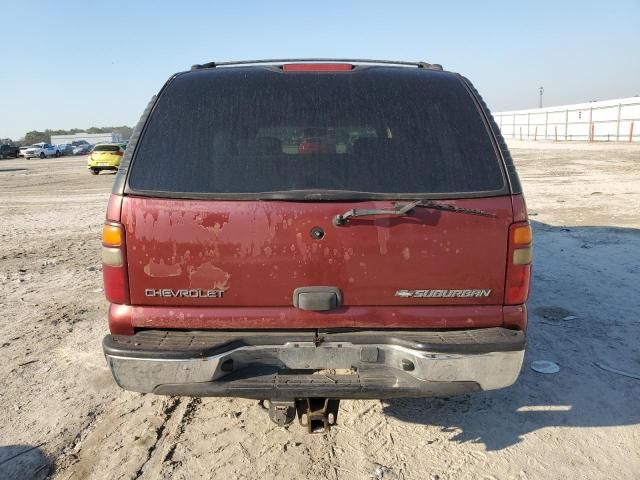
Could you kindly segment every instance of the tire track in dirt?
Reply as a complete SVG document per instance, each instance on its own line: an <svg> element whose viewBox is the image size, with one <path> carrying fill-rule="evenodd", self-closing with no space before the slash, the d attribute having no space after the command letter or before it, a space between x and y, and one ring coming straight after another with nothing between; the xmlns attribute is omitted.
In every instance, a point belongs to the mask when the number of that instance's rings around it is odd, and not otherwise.
<svg viewBox="0 0 640 480"><path fill-rule="evenodd" d="M115 478L140 479L172 478L173 472L182 462L173 458L177 447L187 427L192 423L201 402L201 398L159 397L148 395L131 394L129 399L114 402L105 408L106 415L96 415L91 423L84 427L56 462L56 478L66 480ZM103 472L110 472L107 476Z"/></svg>
<svg viewBox="0 0 640 480"><path fill-rule="evenodd" d="M75 479L132 478L132 472L141 472L156 448L166 424L179 404L179 398L161 399L135 394L127 394L124 399L116 400L105 406L103 415L96 415L93 422L78 435L79 439L56 460L56 478L68 480Z"/></svg>
<svg viewBox="0 0 640 480"><path fill-rule="evenodd" d="M169 448L162 461L163 466L167 468L172 473L176 468L181 466L182 462L179 460L174 460L174 457L176 449L186 428L192 423L198 408L202 402L202 399L198 397L190 398L184 409L181 420L177 428L174 438L174 442Z"/></svg>
<svg viewBox="0 0 640 480"><path fill-rule="evenodd" d="M171 420L176 409L180 406L181 402L180 397L170 397L166 402L162 412L162 423L159 424L155 430L155 441L148 448L145 460L134 474L133 479L136 480L142 477L147 470L153 470L157 468L157 461L153 462L157 449L165 444L168 437L176 437L176 432L171 433L167 427L171 425ZM177 430L176 426L173 430ZM165 435L165 429L167 432Z"/></svg>

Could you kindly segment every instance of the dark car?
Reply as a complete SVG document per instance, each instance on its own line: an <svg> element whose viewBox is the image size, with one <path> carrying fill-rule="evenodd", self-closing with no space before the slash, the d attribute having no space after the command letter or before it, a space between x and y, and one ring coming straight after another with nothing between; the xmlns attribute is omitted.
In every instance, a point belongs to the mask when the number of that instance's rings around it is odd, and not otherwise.
<svg viewBox="0 0 640 480"><path fill-rule="evenodd" d="M0 159L13 158L17 158L19 154L19 147L14 145L4 144L0 146Z"/></svg>
<svg viewBox="0 0 640 480"><path fill-rule="evenodd" d="M87 154L91 152L93 146L87 143L83 143L73 147L72 152L73 155L83 155Z"/></svg>
<svg viewBox="0 0 640 480"><path fill-rule="evenodd" d="M509 152L484 102L466 77L426 63L307 60L206 64L172 76L144 112L118 170L103 230L103 271L110 332L102 346L116 382L124 389L163 395L226 396L268 400L271 419L282 426L297 417L311 431L326 429L335 422L340 399L445 396L504 388L517 380L525 353L526 307L531 272L532 238L522 191Z"/></svg>
<svg viewBox="0 0 640 480"><path fill-rule="evenodd" d="M74 145L70 144L60 144L56 146L57 151L59 152L60 156L68 156L73 155Z"/></svg>

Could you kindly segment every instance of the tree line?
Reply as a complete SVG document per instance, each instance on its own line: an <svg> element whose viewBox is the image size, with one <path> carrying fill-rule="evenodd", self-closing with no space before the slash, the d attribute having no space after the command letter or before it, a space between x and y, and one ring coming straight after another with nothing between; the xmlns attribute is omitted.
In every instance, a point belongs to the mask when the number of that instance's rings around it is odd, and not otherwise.
<svg viewBox="0 0 640 480"><path fill-rule="evenodd" d="M43 131L32 130L26 133L23 139L14 142L11 138L0 138L0 144L16 144L20 146L25 145L30 145L43 142L46 143L51 143L51 136L60 135L72 135L78 133L87 133L91 134L102 133L118 133L122 135L123 140L128 140L130 137L132 132L132 128L127 126L119 126L115 127L93 127L86 129L81 129L75 128L67 130L58 129L58 130L47 129Z"/></svg>

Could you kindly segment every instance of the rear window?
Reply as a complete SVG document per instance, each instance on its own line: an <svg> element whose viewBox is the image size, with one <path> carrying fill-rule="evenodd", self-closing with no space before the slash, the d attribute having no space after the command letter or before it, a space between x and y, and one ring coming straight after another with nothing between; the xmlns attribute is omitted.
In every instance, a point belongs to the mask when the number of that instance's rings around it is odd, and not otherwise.
<svg viewBox="0 0 640 480"><path fill-rule="evenodd" d="M93 148L94 153L95 152L101 151L108 152L115 152L119 151L120 147L116 145L98 145Z"/></svg>
<svg viewBox="0 0 640 480"><path fill-rule="evenodd" d="M175 193L181 195L252 194L299 191L337 191L364 192L394 196L495 193L504 189L504 177L493 144L474 101L458 77L451 74L404 68L367 67L348 73L287 73L268 68L241 68L194 72L178 76L164 90L151 114L132 160L129 182L130 191Z"/></svg>

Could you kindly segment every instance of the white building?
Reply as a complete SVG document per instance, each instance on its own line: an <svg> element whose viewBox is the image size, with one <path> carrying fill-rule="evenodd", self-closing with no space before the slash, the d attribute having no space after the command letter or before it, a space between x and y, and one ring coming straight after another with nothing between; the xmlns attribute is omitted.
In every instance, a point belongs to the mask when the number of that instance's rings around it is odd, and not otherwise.
<svg viewBox="0 0 640 480"><path fill-rule="evenodd" d="M492 113L505 139L538 140L569 141L607 141L640 142L640 96L627 98L525 110L498 112Z"/></svg>
<svg viewBox="0 0 640 480"><path fill-rule="evenodd" d="M91 134L84 132L68 135L52 135L50 143L54 145L66 144L70 144L75 141L79 141L84 140L90 144L94 145L98 143L103 143L122 142L123 140L122 135L118 133L105 133Z"/></svg>

